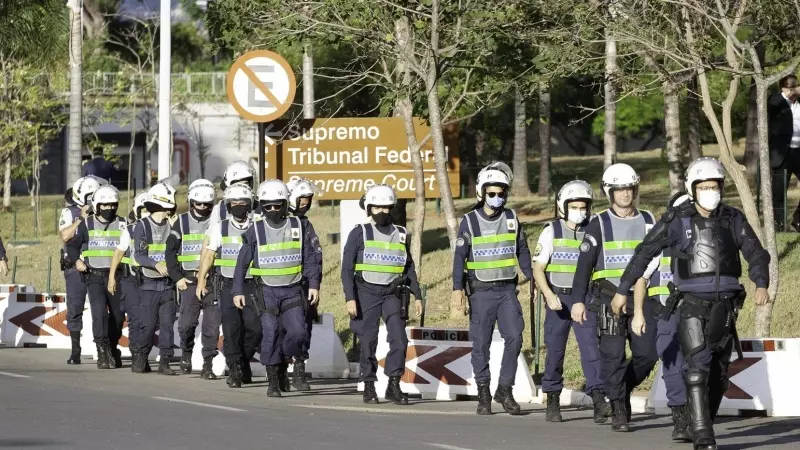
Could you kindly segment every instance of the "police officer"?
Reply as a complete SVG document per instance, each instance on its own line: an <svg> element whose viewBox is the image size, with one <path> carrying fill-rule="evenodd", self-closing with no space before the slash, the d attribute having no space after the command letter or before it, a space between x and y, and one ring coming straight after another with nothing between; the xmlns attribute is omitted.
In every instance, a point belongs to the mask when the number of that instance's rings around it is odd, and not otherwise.
<svg viewBox="0 0 800 450"><path fill-rule="evenodd" d="M286 185L290 192L289 203L289 211L300 220L303 229L310 239L310 245L314 251L315 261L305 261L304 264L317 265L316 273L320 273L320 286L323 267L322 249L316 232L313 225L306 215L312 204L313 197L317 188L309 180L300 179L291 181ZM301 283L304 291L303 297L310 300L306 308L305 322L306 326L306 340L303 347L303 355L299 358L295 358L293 369L292 386L299 391L308 391L310 387L306 379L305 364L309 357L309 351L313 326L318 317L318 308L319 301L318 297L313 298L309 297L309 280L305 275ZM279 339L282 340L285 334L285 329L281 327Z"/></svg>
<svg viewBox="0 0 800 450"><path fill-rule="evenodd" d="M453 305L463 304L462 289L466 288L469 302L470 334L473 340L472 364L478 389L478 401L477 414L490 415L492 397L490 391L489 350L496 321L504 341L504 350L498 384L493 400L502 404L505 411L513 415L520 414L520 408L512 393L522 341L523 321L521 306L518 300L516 287L518 280L516 269L518 264L526 279L532 278L531 257L524 233L514 211L504 207L513 177L510 168L503 163L494 163L479 171L476 189L478 204L461 220L453 264L453 292L451 301ZM463 276L465 266L467 270L466 281Z"/></svg>
<svg viewBox="0 0 800 450"><path fill-rule="evenodd" d="M573 287L573 304L571 314L573 320L580 323L587 322L585 298L589 290L590 279L594 281L592 288L592 308L600 311L596 320L598 328L601 360L601 374L612 409L612 431L629 432L630 410L630 395L634 388L645 380L657 361L655 345L655 323L651 304L644 302L644 291L646 284L642 281L637 284L642 293L635 305L633 293L626 291L627 297L616 298L616 303L611 303L614 289L610 288L607 283L616 286L635 249L655 221L650 211L636 209L635 202L638 195L639 176L628 164L614 164L605 171L602 178L602 187L611 207L592 218L586 228L579 255ZM629 364L625 364L625 350L626 336L630 342L632 357ZM646 331L640 334L628 332L643 327L646 322ZM629 312L635 312L632 321ZM608 313L610 308L615 314Z"/></svg>
<svg viewBox="0 0 800 450"><path fill-rule="evenodd" d="M129 349L131 353L131 362L137 361L138 357L142 323L141 316L141 302L139 290L141 286L139 266L131 257L132 248L136 247L131 238L126 241L121 239L112 259L110 272L115 274L120 264L124 265L120 282L121 311L127 315ZM135 198L133 207L129 213L127 222L128 236L132 235L139 220L150 215L144 205L149 192L141 192ZM109 276L107 290L112 295L116 293L117 287L116 278ZM146 358L143 372L147 373L152 371ZM133 363L130 369L136 368Z"/></svg>
<svg viewBox="0 0 800 450"><path fill-rule="evenodd" d="M253 194L251 189L245 184L235 184L226 188L223 197L224 203L222 207L230 213L226 219L217 224L211 224L207 232L207 251L203 256L197 278L198 284L196 291L197 298L203 298L211 292L219 304L224 338L223 349L229 373L227 384L233 388L241 388L242 384L252 383L250 362L261 339L261 324L257 305L251 302L244 305L235 304L232 290L234 286L234 275L237 268L237 259L242 248L242 235L252 226L251 217ZM250 272L245 270L247 279L242 281L239 293L249 296L256 287ZM212 265L217 270L212 280L212 290L208 290L206 278Z"/></svg>
<svg viewBox="0 0 800 450"><path fill-rule="evenodd" d="M223 192L229 187L235 185L247 185L252 191L254 188L255 172L250 164L242 160L238 160L228 165L223 175L223 179L221 183L221 188ZM225 207L226 203L224 198L214 206L210 216L211 220L208 228L228 218L229 212Z"/></svg>
<svg viewBox="0 0 800 450"><path fill-rule="evenodd" d="M162 375L177 375L170 367L170 360L174 353L173 349L174 335L173 329L176 316L176 312L174 284L169 276L165 260L166 243L170 233L169 215L176 209L175 188L164 182L157 182L150 190L145 206L151 215L142 219L136 227L132 238L136 245L133 252L134 261L141 266L142 284L140 290L141 319L142 321L138 359L134 361L132 370L137 373L144 373L149 354L153 346L156 323L159 323L159 364L158 373Z"/></svg>
<svg viewBox="0 0 800 450"><path fill-rule="evenodd" d="M351 318L350 327L361 343L360 365L361 371L359 382L364 382L363 403L379 403L375 388L377 364L376 356L380 317L386 325L389 347L384 372L390 377L384 398L399 405L408 405L408 396L400 389L400 380L404 373L408 341L405 330L407 317L403 317L404 298L408 289L414 295L417 315L421 314L421 295L415 267L408 245L409 237L406 228L391 223L391 211L397 204L396 193L392 187L385 185L376 185L369 188L362 199L361 207L367 212L371 222L355 227L349 234L343 253L341 274L347 311Z"/></svg>
<svg viewBox="0 0 800 450"><path fill-rule="evenodd" d="M542 380L542 389L547 395L546 422L562 422L559 399L563 386L563 364L570 327L574 330L580 352L583 371L586 378L586 393L592 397L594 404L594 419L596 423L605 423L611 408L606 401L600 371L600 361L597 337L594 324L594 313L590 312L587 323L581 324L572 321L570 314L573 278L579 253L579 248L594 198L594 192L586 181L577 180L566 183L560 190L556 198L557 209L559 218L546 226L540 235L533 257L534 264L533 273L538 287L544 298L547 307L544 325L544 341L547 349L544 374Z"/></svg>
<svg viewBox="0 0 800 450"><path fill-rule="evenodd" d="M68 242L68 252L71 260L76 261L76 269L83 274L88 293L91 312L93 337L98 353L97 365L98 369L122 368L121 352L117 347L121 334L124 317L120 307L120 295L108 293L107 288L109 277L118 281L120 276L119 271L109 272L114 252L122 244L127 246L126 241L130 241L125 220L117 216L119 201L119 191L112 185L101 186L93 195L91 202L94 213L80 223L73 238Z"/></svg>
<svg viewBox="0 0 800 450"><path fill-rule="evenodd" d="M677 334L678 322L678 316L673 314L668 317L663 312L669 293L668 284L673 281L671 250L667 247L661 254L653 259L642 277L643 280L654 280L647 290L647 295L652 303L657 325L656 349L662 364L662 378L665 384L668 405L671 409L674 428L672 434L672 440L687 441L691 440L687 430L688 424L688 416L685 409L686 397L686 391L682 376L682 371L684 360ZM671 198L668 204L668 208L675 208L689 199L687 194L678 193Z"/></svg>
<svg viewBox="0 0 800 450"><path fill-rule="evenodd" d="M63 272L66 284L67 310L67 327L70 332L71 342L71 354L66 364L80 364L81 349L80 344L80 338L82 327L82 317L87 294L87 290L80 274L75 267L75 261L68 258L67 243L73 238L81 220L89 216L91 207L89 201L94 193L105 181L92 176L79 178L71 188L72 195L64 198L69 204L62 210L59 222L59 232L61 240L65 244L61 254L61 268Z"/></svg>
<svg viewBox="0 0 800 450"><path fill-rule="evenodd" d="M717 449L712 425L724 394L729 385L727 372L736 335L735 322L744 299L744 287L738 282L742 272L739 251L743 254L749 265L749 277L756 284L755 305L765 305L769 300L768 292L770 256L761 244L741 211L721 203L724 181L724 169L716 159L704 157L693 161L687 169L685 186L692 202L685 202L674 209L668 210L647 236L635 254L618 287L621 294L643 275L649 262L666 248L670 248L675 259L673 275L676 291L674 299L681 300L674 314L678 316L678 339L685 358L683 376L687 394L687 406L690 424L689 429L695 449ZM674 303L671 297L667 302L668 307Z"/></svg>
<svg viewBox="0 0 800 450"><path fill-rule="evenodd" d="M202 352L204 362L201 374L202 379L215 380L216 377L212 370L212 360L216 356L221 322L221 314L213 295L205 295L200 301L196 295L196 289L190 285L196 282L197 274L200 264L202 246L209 223L215 197L215 187L209 180L199 179L190 184L188 192L189 211L180 215L173 225L170 236L167 240L166 257L167 266L171 279L175 282L180 298L180 312L178 326L182 352L180 367L183 373L188 374L192 373L192 356L195 334L201 311L203 311L202 342L203 347Z"/></svg>
<svg viewBox="0 0 800 450"><path fill-rule="evenodd" d="M250 301L243 286L248 267L252 264L251 274L258 279L254 297L261 312L261 322L263 333L261 345L261 362L266 368L269 382L268 397L281 397L278 370L283 358L301 358L306 341L305 320L305 301L317 303L321 275L316 264L316 247L312 246L309 235L305 233L298 217L288 217L289 193L285 184L279 180L267 180L258 187L258 198L265 218L254 222L253 227L244 234L242 249L238 257L232 292L236 307L243 308ZM301 283L304 276L308 279L309 287L306 299ZM279 333L281 326L286 332L281 342Z"/></svg>

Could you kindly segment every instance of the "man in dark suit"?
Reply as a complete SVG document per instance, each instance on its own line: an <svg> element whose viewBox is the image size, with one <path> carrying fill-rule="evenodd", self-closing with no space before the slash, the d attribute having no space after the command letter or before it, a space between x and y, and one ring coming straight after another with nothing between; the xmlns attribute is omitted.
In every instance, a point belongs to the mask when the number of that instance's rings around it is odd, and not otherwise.
<svg viewBox="0 0 800 450"><path fill-rule="evenodd" d="M83 165L83 176L93 175L99 178L106 180L110 183L115 170L114 166L111 162L107 161L104 157L102 148L97 148L93 150L93 159Z"/></svg>
<svg viewBox="0 0 800 450"><path fill-rule="evenodd" d="M798 102L798 78L794 75L788 75L780 80L779 84L781 92L771 95L768 101L769 144L772 175L772 184L773 206L775 218L776 231L783 231L785 226L784 221L784 211L787 207L784 200L786 194L788 181L793 173L800 181L800 102ZM800 204L791 217L791 224L796 230L800 230Z"/></svg>

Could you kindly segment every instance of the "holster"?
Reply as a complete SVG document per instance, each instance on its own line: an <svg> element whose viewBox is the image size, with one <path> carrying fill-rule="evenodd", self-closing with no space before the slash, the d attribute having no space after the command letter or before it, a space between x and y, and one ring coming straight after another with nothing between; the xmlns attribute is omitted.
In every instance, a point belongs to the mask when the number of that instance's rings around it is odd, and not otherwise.
<svg viewBox="0 0 800 450"><path fill-rule="evenodd" d="M401 276L392 282L389 287L393 292L396 297L400 300L401 304L399 313L401 318L407 321L409 318L410 296L410 289L408 279L406 276Z"/></svg>
<svg viewBox="0 0 800 450"><path fill-rule="evenodd" d="M626 319L624 315L617 317L614 315L610 305L611 299L617 293L617 289L615 285L606 279L604 279L593 282L590 290L591 302L588 309L597 315L597 334L598 338L604 335L627 337L627 332Z"/></svg>
<svg viewBox="0 0 800 450"><path fill-rule="evenodd" d="M259 279L253 282L255 286L246 297L246 301L250 303L253 308L260 313L267 313L275 316L279 316L280 312L277 308L267 307L264 300L263 291L263 282Z"/></svg>
<svg viewBox="0 0 800 450"><path fill-rule="evenodd" d="M74 261L71 261L67 253L64 249L61 249L60 262L60 270L65 271L74 267L75 265Z"/></svg>

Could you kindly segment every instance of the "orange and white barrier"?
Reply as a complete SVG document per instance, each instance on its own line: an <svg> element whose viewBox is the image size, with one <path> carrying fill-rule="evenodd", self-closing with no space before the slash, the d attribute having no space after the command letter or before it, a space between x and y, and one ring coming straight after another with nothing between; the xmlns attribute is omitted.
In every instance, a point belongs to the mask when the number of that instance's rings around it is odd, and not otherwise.
<svg viewBox="0 0 800 450"><path fill-rule="evenodd" d="M71 344L69 334L66 325L66 318L67 312L65 294L34 293L32 287L4 286L4 292L0 294L0 298L5 297L1 305L3 319L0 323L1 328L0 333L2 342L7 345L17 347L22 347L33 344L44 345L50 348L70 348Z"/></svg>
<svg viewBox="0 0 800 450"><path fill-rule="evenodd" d="M401 379L401 387L405 393L420 394L425 398L440 400L454 400L458 395L477 396L477 386L475 381L471 363L472 342L467 329L443 329L407 327L406 331L409 341L404 375ZM518 402L534 402L536 398L536 388L531 377L527 363L521 354L518 358L518 368L513 389L513 395ZM376 389L378 396L382 398L388 384L388 375L384 374L385 359L389 350L386 327L381 325L379 332L376 356L378 363ZM497 387L504 346L504 342L498 330L494 330L490 347L490 364L491 382L490 388L493 394ZM362 381L358 385L358 390L363 392L364 386Z"/></svg>
<svg viewBox="0 0 800 450"><path fill-rule="evenodd" d="M723 398L718 415L738 415L748 411L765 411L768 416L779 417L793 417L800 416L800 393L796 388L796 378L800 370L800 338L784 339L777 338L761 339L741 339L744 359L739 360L734 350L728 372L730 385ZM648 407L658 413L668 413L666 393L660 367L648 401Z"/></svg>

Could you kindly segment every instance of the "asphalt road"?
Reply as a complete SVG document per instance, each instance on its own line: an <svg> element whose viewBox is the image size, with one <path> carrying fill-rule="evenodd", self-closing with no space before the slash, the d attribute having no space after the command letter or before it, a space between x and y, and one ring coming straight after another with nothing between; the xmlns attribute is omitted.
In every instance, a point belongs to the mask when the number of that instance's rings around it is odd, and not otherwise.
<svg viewBox="0 0 800 450"><path fill-rule="evenodd" d="M412 399L412 404L404 407L388 404L364 406L353 382L334 380L313 380L311 393L292 392L279 399L267 398L263 381L237 390L226 387L224 380L204 381L194 374L169 377L153 374L138 375L124 369L98 371L88 360L78 367L65 365L68 351L37 349L0 349L0 448L51 449L68 448L92 450L127 449L237 449L251 447L269 449L336 449L383 448L463 450L506 449L612 449L625 447L643 449L692 449L691 445L670 441L671 423L666 416L634 415L631 434L612 433L609 425L594 425L589 410L565 409L563 424L546 424L540 405L523 404L525 415L513 417L503 413L499 404L492 405L496 414L488 417L474 415L475 402L437 402ZM800 419L724 418L716 426L720 449L781 449L800 448Z"/></svg>

